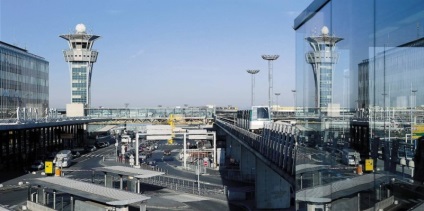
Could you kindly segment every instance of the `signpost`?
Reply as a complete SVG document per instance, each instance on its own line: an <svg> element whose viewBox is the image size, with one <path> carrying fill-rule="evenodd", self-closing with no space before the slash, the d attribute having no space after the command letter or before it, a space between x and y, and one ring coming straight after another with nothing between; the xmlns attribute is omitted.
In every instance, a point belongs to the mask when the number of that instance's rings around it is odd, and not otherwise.
<svg viewBox="0 0 424 211"><path fill-rule="evenodd" d="M208 165L208 161L204 161L204 166L207 167Z"/></svg>

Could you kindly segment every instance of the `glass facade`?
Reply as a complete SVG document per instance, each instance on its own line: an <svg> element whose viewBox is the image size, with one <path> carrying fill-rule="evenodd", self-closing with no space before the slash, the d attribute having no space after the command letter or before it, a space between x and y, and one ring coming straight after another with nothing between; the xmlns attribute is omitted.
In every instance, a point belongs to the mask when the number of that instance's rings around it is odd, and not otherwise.
<svg viewBox="0 0 424 211"><path fill-rule="evenodd" d="M76 63L73 63L72 66L72 103L83 103L83 104L87 103L87 80L88 82L87 73L87 68L86 64L82 64L80 65Z"/></svg>
<svg viewBox="0 0 424 211"><path fill-rule="evenodd" d="M43 58L30 53L26 50L0 41L0 119L17 118L16 111L18 107L23 107L35 109L40 117L44 115L44 111L49 105L49 63Z"/></svg>
<svg viewBox="0 0 424 211"><path fill-rule="evenodd" d="M400 1L394 0L316 0L295 20L296 40L296 108L297 126L300 136L296 167L296 202L298 210L320 209L325 210L363 210L377 207L376 203L394 198L402 199L402 195L392 190L396 182L411 179L422 182L423 176L420 147L417 140L424 132L424 49L424 2L417 0ZM324 50L319 52L313 48L320 43L311 44L311 38L323 36L324 26L328 29L328 37L340 38L336 46L323 46ZM317 71L316 60L336 58L336 61ZM311 52L320 53L311 60Z"/></svg>

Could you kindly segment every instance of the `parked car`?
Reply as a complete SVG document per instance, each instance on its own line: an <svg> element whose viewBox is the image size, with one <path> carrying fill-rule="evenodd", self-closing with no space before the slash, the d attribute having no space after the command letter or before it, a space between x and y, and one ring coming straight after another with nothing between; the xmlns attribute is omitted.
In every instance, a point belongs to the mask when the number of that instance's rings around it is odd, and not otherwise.
<svg viewBox="0 0 424 211"><path fill-rule="evenodd" d="M89 146L85 146L84 149L86 152L92 152L98 149L93 145L87 145Z"/></svg>
<svg viewBox="0 0 424 211"><path fill-rule="evenodd" d="M107 146L105 142L96 142L95 145L96 148L102 148Z"/></svg>
<svg viewBox="0 0 424 211"><path fill-rule="evenodd" d="M157 166L156 161L148 161L148 163L147 163L151 168L155 168Z"/></svg>
<svg viewBox="0 0 424 211"><path fill-rule="evenodd" d="M164 155L167 156L171 155L171 150L170 149L166 149L165 151L164 149Z"/></svg>
<svg viewBox="0 0 424 211"><path fill-rule="evenodd" d="M128 159L129 159L132 154L135 158L135 154L136 154L134 149L132 149L128 150L125 154L125 158Z"/></svg>
<svg viewBox="0 0 424 211"><path fill-rule="evenodd" d="M76 158L81 156L79 155L81 155L79 151L73 150L71 152L73 157Z"/></svg>
<svg viewBox="0 0 424 211"><path fill-rule="evenodd" d="M44 163L40 160L36 160L31 166L31 170L34 170L35 171L44 169Z"/></svg>

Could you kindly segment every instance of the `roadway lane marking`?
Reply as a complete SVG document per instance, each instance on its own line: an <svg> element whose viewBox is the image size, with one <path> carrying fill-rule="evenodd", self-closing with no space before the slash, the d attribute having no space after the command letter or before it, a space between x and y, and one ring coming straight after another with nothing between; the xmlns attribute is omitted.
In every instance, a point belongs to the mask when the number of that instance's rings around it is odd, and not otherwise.
<svg viewBox="0 0 424 211"><path fill-rule="evenodd" d="M202 201L208 200L208 199L201 197L193 195L187 194L177 194L173 195L169 195L160 197L163 198L179 202L183 203L187 202L191 202Z"/></svg>

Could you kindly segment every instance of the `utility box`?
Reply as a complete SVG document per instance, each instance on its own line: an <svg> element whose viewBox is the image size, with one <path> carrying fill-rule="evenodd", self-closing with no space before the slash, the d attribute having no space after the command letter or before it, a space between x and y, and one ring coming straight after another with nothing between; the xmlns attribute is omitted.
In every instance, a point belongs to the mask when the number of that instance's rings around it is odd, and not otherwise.
<svg viewBox="0 0 424 211"><path fill-rule="evenodd" d="M45 161L45 173L48 174L53 174L53 162L51 161Z"/></svg>

